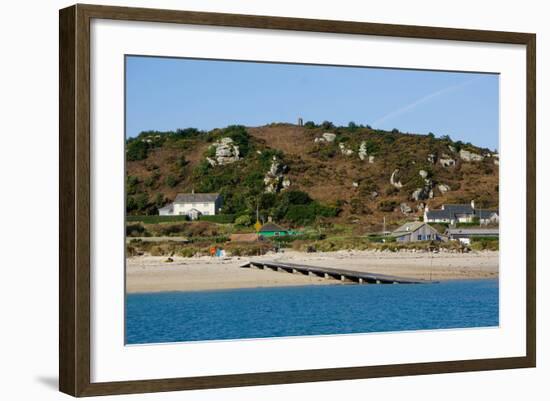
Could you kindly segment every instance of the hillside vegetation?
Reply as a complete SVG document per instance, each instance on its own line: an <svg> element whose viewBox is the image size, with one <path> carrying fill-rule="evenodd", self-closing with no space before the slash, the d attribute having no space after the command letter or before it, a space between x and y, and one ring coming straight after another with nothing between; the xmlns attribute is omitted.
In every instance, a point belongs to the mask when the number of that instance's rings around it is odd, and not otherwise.
<svg viewBox="0 0 550 401"><path fill-rule="evenodd" d="M308 123L303 127L289 124L275 124L259 127L232 126L205 132L193 128L167 132L149 131L127 140L127 174L126 181L128 215L155 215L158 208L173 200L180 192L220 192L224 199L222 213L238 219L245 225L255 221L256 208L265 221L270 216L275 221L292 227L305 226L340 225L351 226L357 235L381 229L385 217L388 229L404 221L420 217L426 204L433 209L444 203L469 203L472 199L481 208L498 208L498 156L490 150L442 137L376 130L351 123L346 127L334 127L329 121L319 125Z"/></svg>

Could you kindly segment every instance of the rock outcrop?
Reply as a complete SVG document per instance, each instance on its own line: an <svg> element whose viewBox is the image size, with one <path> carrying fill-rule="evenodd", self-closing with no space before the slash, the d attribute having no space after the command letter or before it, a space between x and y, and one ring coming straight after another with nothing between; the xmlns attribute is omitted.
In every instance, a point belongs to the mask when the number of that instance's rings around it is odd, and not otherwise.
<svg viewBox="0 0 550 401"><path fill-rule="evenodd" d="M440 164L444 167L453 167L456 165L456 161L447 154L443 153L441 156L441 158L439 160Z"/></svg>
<svg viewBox="0 0 550 401"><path fill-rule="evenodd" d="M403 214L408 214L412 212L412 208L406 203L401 203L400 205L400 209Z"/></svg>
<svg viewBox="0 0 550 401"><path fill-rule="evenodd" d="M427 174L426 172L426 177L422 177L424 178L424 186L421 188L416 188L411 195L411 199L415 201L418 201L433 198L434 194L433 189L433 182L431 179L427 178Z"/></svg>
<svg viewBox="0 0 550 401"><path fill-rule="evenodd" d="M233 140L229 137L225 137L211 145L215 149L215 153L214 157L207 157L206 159L211 166L220 165L224 165L233 163L240 160L240 155L238 146L234 144Z"/></svg>
<svg viewBox="0 0 550 401"><path fill-rule="evenodd" d="M437 186L438 190L442 193L445 193L451 190L450 186L446 184L440 184Z"/></svg>
<svg viewBox="0 0 550 401"><path fill-rule="evenodd" d="M432 153L427 155L427 161L431 164L435 164L436 160L436 155Z"/></svg>
<svg viewBox="0 0 550 401"><path fill-rule="evenodd" d="M358 157L359 155L360 160L364 160L368 157L366 143L364 140L363 142L361 142L358 152Z"/></svg>
<svg viewBox="0 0 550 401"><path fill-rule="evenodd" d="M468 162L477 161L481 161L483 160L483 156L479 154L462 149L459 151L459 155L462 160Z"/></svg>
<svg viewBox="0 0 550 401"><path fill-rule="evenodd" d="M287 177L283 176L287 169L287 166L282 165L278 160L276 156L273 156L272 163L264 178L265 192L270 193L276 193L290 186L290 181Z"/></svg>
<svg viewBox="0 0 550 401"><path fill-rule="evenodd" d="M350 156L353 155L354 151L353 150L346 147L344 143L339 143L339 147L342 154L346 156Z"/></svg>
<svg viewBox="0 0 550 401"><path fill-rule="evenodd" d="M323 133L321 137L318 137L314 139L315 144L316 143L323 142L333 143L336 138L336 135L337 134L325 132L327 133Z"/></svg>
<svg viewBox="0 0 550 401"><path fill-rule="evenodd" d="M433 190L426 187L422 187L424 188L419 188L415 189L411 195L411 199L415 201L424 200L433 198Z"/></svg>
<svg viewBox="0 0 550 401"><path fill-rule="evenodd" d="M390 177L390 184L396 188L400 189L401 187L402 189L403 185L399 180L397 176L399 172L399 169L395 169L392 173Z"/></svg>

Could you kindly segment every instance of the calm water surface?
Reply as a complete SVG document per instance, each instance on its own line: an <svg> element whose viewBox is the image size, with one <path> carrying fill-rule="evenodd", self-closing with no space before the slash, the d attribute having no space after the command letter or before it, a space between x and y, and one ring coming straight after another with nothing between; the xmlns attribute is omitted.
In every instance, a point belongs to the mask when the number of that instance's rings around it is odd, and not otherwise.
<svg viewBox="0 0 550 401"><path fill-rule="evenodd" d="M454 281L437 284L403 285L346 285L289 287L209 291L197 292L170 292L126 295L126 343L133 344L270 337L338 334L414 330L499 326L498 280L476 280L472 281Z"/></svg>

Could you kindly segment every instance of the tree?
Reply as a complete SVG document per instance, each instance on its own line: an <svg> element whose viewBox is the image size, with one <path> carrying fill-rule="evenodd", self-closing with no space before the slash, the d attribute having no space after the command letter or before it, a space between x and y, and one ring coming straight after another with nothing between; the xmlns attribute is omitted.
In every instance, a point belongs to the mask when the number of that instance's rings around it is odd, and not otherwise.
<svg viewBox="0 0 550 401"><path fill-rule="evenodd" d="M309 128L316 128L316 126L315 122L311 121L307 121L304 125L304 127Z"/></svg>
<svg viewBox="0 0 550 401"><path fill-rule="evenodd" d="M357 130L358 126L354 121L350 121L348 124L348 129L353 132Z"/></svg>
<svg viewBox="0 0 550 401"><path fill-rule="evenodd" d="M335 127L333 123L329 121L325 120L321 125L322 128L326 130L334 129Z"/></svg>

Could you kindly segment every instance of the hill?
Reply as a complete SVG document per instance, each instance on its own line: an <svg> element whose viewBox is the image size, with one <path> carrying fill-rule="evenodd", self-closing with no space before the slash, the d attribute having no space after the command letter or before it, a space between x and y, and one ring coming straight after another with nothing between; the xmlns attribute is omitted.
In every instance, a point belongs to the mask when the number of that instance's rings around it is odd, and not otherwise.
<svg viewBox="0 0 550 401"><path fill-rule="evenodd" d="M334 127L329 121L319 125L308 123L304 126L285 124L272 124L260 127L231 126L206 132L190 129L165 132L148 131L127 140L127 214L157 214L157 208L171 201L181 192L220 192L224 198L223 213L235 216L248 216L254 221L257 207L263 220L270 216L276 221L292 226L331 223L355 226L357 231L380 231L384 217L389 227L421 216L426 205L433 209L444 203L469 203L472 199L481 208L498 208L498 156L488 149L443 137L377 130L350 123L349 127Z"/></svg>

